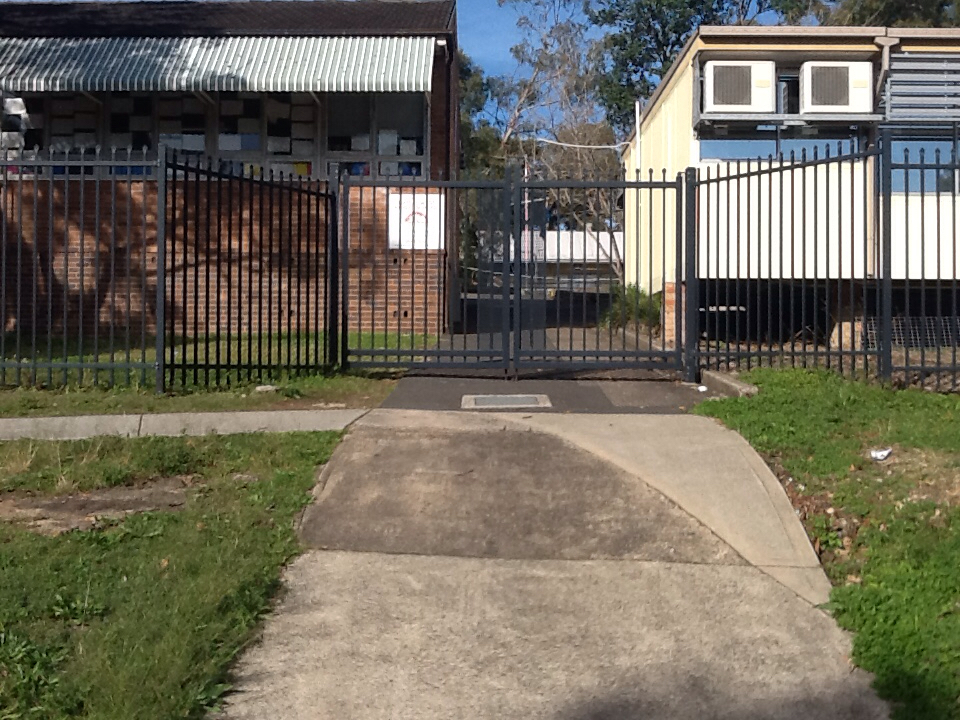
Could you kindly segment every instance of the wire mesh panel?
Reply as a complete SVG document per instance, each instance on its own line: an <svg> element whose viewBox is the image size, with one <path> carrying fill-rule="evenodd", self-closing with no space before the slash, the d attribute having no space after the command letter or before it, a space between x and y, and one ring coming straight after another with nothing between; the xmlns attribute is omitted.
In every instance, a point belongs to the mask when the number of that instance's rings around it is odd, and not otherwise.
<svg viewBox="0 0 960 720"><path fill-rule="evenodd" d="M0 221L3 242L0 251L0 293L3 299L4 326L0 338L0 385L63 386L156 384L157 288L163 286L163 268L158 263L158 161L138 152L98 151L62 153L50 151L5 159L0 174Z"/></svg>
<svg viewBox="0 0 960 720"><path fill-rule="evenodd" d="M334 197L322 182L272 171L221 169L211 159L170 154L166 166L166 282L165 293L166 341L165 367L168 384L179 387L206 386L259 381L322 370L330 363L329 322L331 303L327 262L336 227Z"/></svg>

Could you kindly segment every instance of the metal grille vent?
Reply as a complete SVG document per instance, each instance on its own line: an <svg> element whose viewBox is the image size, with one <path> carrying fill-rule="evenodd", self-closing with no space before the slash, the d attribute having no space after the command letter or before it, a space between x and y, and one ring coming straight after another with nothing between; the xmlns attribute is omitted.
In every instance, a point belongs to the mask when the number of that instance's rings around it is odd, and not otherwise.
<svg viewBox="0 0 960 720"><path fill-rule="evenodd" d="M739 66L725 65L714 66L713 74L714 101L715 105L738 105L749 106L752 102L752 67L744 65Z"/></svg>
<svg viewBox="0 0 960 720"><path fill-rule="evenodd" d="M913 317L892 317L892 343L893 347L912 348L947 348L956 347L960 341L960 317L955 316L933 317L911 316ZM867 317L864 327L864 336L865 346L869 349L878 349L880 336L879 317Z"/></svg>
<svg viewBox="0 0 960 720"><path fill-rule="evenodd" d="M840 66L814 66L811 70L811 97L813 106L845 106L849 104L849 68Z"/></svg>

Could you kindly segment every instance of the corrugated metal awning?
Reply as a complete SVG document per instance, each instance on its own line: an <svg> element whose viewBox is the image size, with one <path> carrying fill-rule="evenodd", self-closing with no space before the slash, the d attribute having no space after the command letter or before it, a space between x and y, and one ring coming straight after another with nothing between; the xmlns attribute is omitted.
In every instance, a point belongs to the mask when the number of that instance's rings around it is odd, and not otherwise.
<svg viewBox="0 0 960 720"><path fill-rule="evenodd" d="M430 92L435 39L431 37L222 37L210 38L0 38L0 86L15 93L48 92L145 91L161 92L232 91L274 92Z"/></svg>

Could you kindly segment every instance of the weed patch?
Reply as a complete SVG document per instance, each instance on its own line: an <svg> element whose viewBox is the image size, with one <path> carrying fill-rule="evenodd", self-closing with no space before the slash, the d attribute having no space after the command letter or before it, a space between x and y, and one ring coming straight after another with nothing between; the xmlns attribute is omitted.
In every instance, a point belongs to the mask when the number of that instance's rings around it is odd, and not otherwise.
<svg viewBox="0 0 960 720"><path fill-rule="evenodd" d="M0 715L5 720L25 718L140 718L201 717L229 687L228 666L244 646L278 588L280 569L298 550L292 522L309 498L317 467L327 459L339 435L330 432L167 439L173 444L144 451L137 440L120 440L110 448L135 465L130 477L185 467L204 480L189 489L180 512L146 512L97 523L93 530L69 532L53 537L30 532L13 523L0 523ZM79 485L95 486L111 482L90 469L109 460L109 454L85 444L47 443L34 445L30 477L20 479L18 487L51 494L58 492L48 478L61 469L48 466L59 456L79 463L79 475L68 461L65 472Z"/></svg>

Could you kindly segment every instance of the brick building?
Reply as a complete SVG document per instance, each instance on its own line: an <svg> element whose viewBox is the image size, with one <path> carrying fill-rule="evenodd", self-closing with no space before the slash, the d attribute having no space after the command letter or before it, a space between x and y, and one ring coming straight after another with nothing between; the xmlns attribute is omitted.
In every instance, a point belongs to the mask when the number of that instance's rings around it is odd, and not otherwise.
<svg viewBox="0 0 960 720"><path fill-rule="evenodd" d="M454 0L228 0L207 2L5 2L0 30L0 88L24 99L31 120L22 148L3 168L5 329L26 323L22 310L37 298L51 332L76 323L72 309L43 306L43 296L88 296L85 322L140 326L154 332L156 310L151 304L157 274L157 154L164 147L193 162L208 161L216 173L320 184L342 176L443 180L455 178L459 164L456 9ZM212 176L200 180L218 187L196 190L197 203L167 193L166 219L178 218L179 240L192 247L192 270L172 266L168 247L167 285L178 272L193 283L187 303L168 287L167 310L180 333L197 334L229 316L236 332L250 332L252 318L225 311L235 301L205 283L244 274L248 294L254 292L280 323L300 317L304 308L290 306L291 284L312 298L326 261L316 228L309 233L270 216L238 185L236 192ZM361 316L402 319L410 315L390 288L416 284L420 303L413 314L443 328L448 261L444 248L425 251L405 248L390 237L391 190L355 187L343 205L359 213L349 231L350 275L358 278L385 273L384 284L346 283L350 288L367 287L367 296L352 296L350 326L361 330ZM80 271L95 261L110 264L111 276L96 274L101 285L90 297L91 272ZM78 170L50 162L50 157L85 163L99 152L100 164ZM263 250L270 227L276 229L276 253ZM214 201L214 230L200 228ZM326 222L327 207L319 207L312 222ZM437 265L432 277L415 268ZM297 266L305 255L313 267Z"/></svg>

